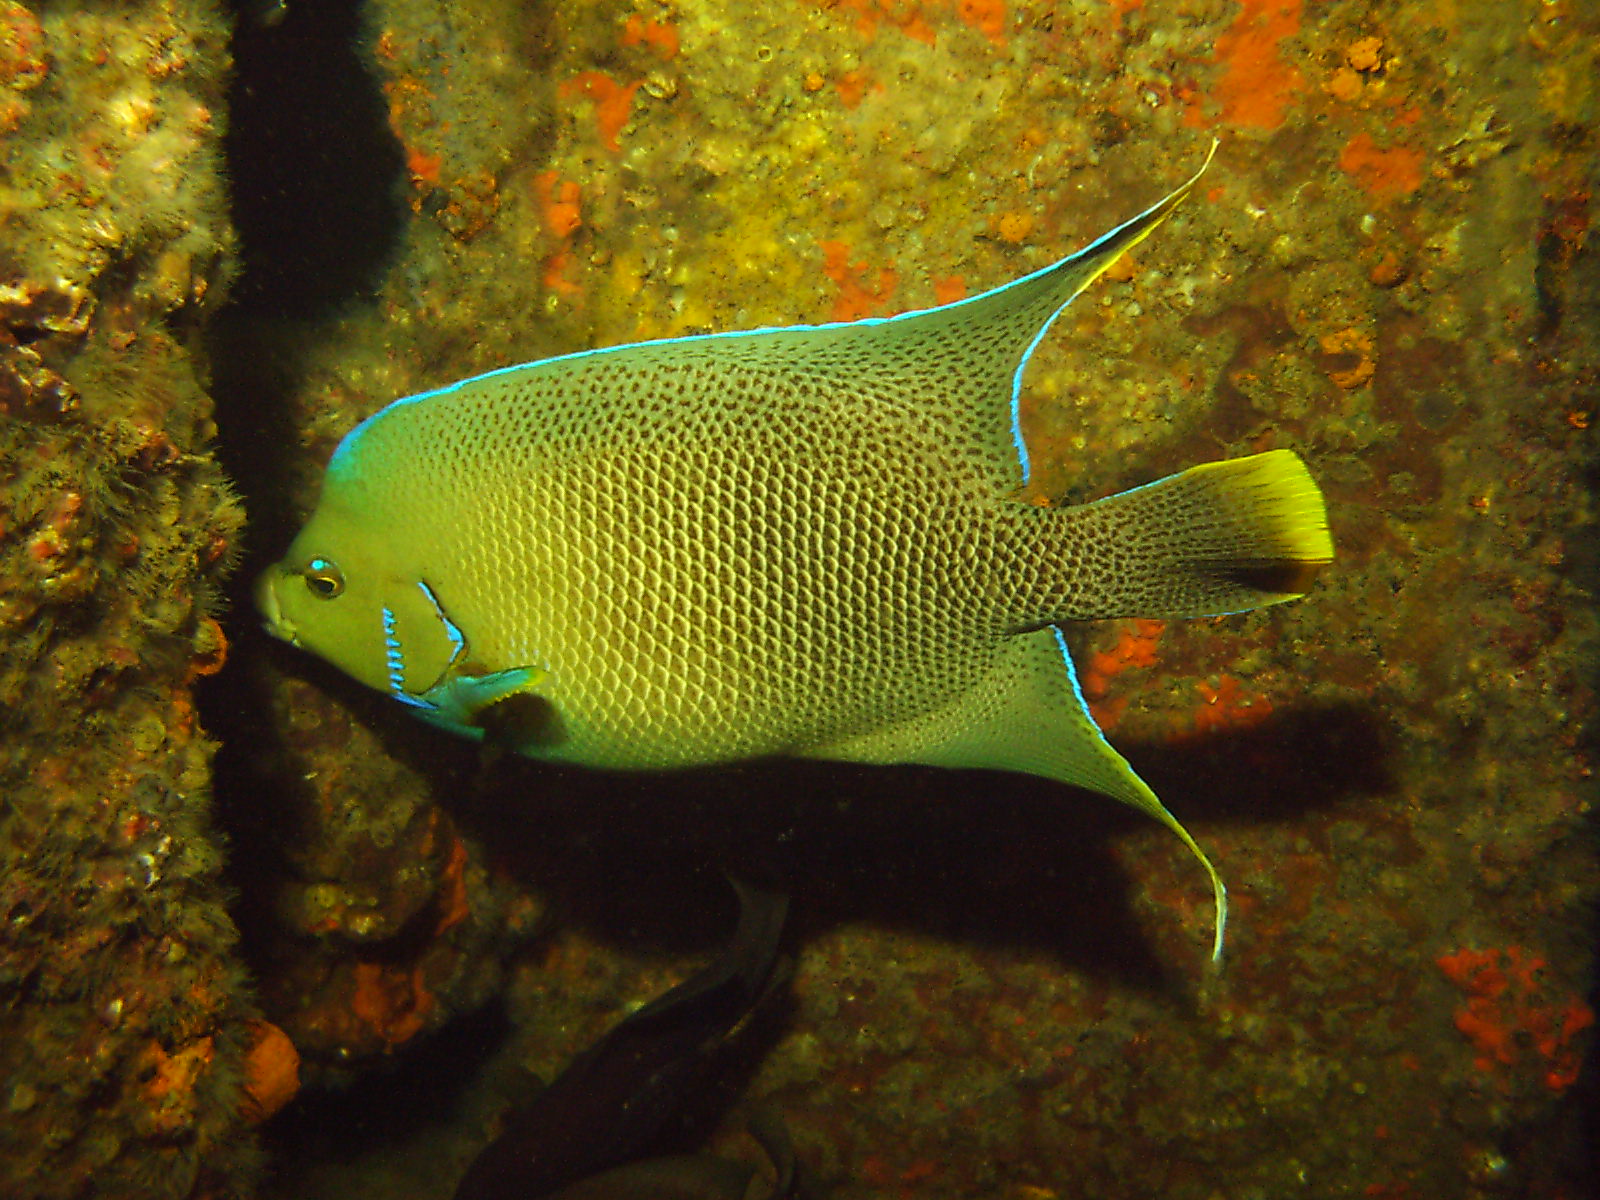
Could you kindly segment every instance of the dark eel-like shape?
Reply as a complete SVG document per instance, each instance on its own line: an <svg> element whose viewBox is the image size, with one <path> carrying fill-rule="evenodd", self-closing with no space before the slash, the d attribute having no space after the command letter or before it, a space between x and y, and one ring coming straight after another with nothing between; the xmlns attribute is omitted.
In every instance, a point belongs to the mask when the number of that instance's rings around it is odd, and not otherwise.
<svg viewBox="0 0 1600 1200"><path fill-rule="evenodd" d="M634 1161L660 1151L662 1142L684 1107L702 1095L720 1067L721 1053L788 978L778 947L788 905L788 895L730 878L740 900L740 914L732 942L712 963L614 1027L603 1039L582 1053L537 1097L508 1116L502 1133L471 1162L455 1193L455 1200L530 1200L558 1195L564 1200L651 1196L738 1200L752 1173L746 1168L712 1159L660 1159L643 1163ZM781 1178L773 1199L793 1193L793 1173L786 1138L752 1127ZM741 1172L745 1183L730 1193Z"/></svg>

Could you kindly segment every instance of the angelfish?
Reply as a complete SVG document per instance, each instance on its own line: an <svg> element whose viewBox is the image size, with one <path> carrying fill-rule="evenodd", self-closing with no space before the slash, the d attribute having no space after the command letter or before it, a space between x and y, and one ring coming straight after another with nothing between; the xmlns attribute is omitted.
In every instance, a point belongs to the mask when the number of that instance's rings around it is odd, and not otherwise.
<svg viewBox="0 0 1600 1200"><path fill-rule="evenodd" d="M1288 449L1202 465L1088 505L1043 507L1020 498L1031 469L1017 410L1030 352L1069 301L1167 218L1193 189L1206 165L1172 194L1065 259L976 297L889 318L686 337L608 347L506 368L393 402L352 429L333 453L314 514L256 592L268 629L455 732L480 737L487 725L532 757L605 768L670 768L774 756L1022 771L1109 795L1166 824L1205 866L1215 895L1214 955L1221 952L1227 894L1208 858L1099 730L1080 694L1061 624L1110 617L1180 618L1232 613L1299 597L1333 552L1321 493L1300 458Z"/></svg>

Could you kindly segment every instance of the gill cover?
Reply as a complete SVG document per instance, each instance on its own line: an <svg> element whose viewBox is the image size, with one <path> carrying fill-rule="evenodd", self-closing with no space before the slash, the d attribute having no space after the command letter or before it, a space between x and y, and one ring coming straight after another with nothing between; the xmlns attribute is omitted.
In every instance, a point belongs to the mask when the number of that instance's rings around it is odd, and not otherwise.
<svg viewBox="0 0 1600 1200"><path fill-rule="evenodd" d="M393 696L405 702L428 704L421 697L436 686L442 685L445 674L465 652L465 637L445 613L433 591L426 582L418 580L411 589L403 589L381 608L387 688Z"/></svg>

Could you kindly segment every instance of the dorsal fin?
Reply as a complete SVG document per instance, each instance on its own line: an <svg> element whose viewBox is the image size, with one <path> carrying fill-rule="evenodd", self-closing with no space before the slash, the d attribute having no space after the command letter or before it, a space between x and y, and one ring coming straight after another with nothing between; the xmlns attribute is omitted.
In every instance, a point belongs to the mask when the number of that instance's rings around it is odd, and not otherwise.
<svg viewBox="0 0 1600 1200"><path fill-rule="evenodd" d="M633 369L707 362L720 369L741 363L769 370L803 363L807 370L848 384L855 394L875 393L882 402L914 410L948 433L950 450L966 459L999 495L1028 482L1032 473L1019 422L1021 382L1028 359L1057 315L1085 288L1157 228L1190 193L1211 162L1218 144L1214 139L1203 163L1191 178L1143 212L1057 262L987 292L941 306L882 318L704 334L596 348L505 368L395 401L362 423L342 441L329 465L330 477L356 469L359 447L394 411L428 401L514 392L530 374L569 373L613 362Z"/></svg>
<svg viewBox="0 0 1600 1200"><path fill-rule="evenodd" d="M929 376L933 386L923 393L931 404L948 403L954 410L945 415L960 427L978 421L1009 476L1009 485L1030 480L1030 464L1018 421L1021 383L1027 360L1057 315L1081 292L1129 250L1151 234L1189 194L1210 163L1218 145L1214 140L1203 163L1192 177L1148 209L1058 262L980 295L937 307L855 325L862 342L840 341L838 352L860 351L870 343L873 357L881 365L886 358L908 373ZM1009 425L999 426L990 401L1008 400Z"/></svg>

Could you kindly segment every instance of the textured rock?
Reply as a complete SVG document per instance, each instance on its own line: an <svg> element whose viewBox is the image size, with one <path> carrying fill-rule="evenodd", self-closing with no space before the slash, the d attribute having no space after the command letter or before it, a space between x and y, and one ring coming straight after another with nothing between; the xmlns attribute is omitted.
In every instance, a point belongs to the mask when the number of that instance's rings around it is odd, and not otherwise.
<svg viewBox="0 0 1600 1200"><path fill-rule="evenodd" d="M521 5L383 0L366 8L360 59L375 81L403 204L384 267L333 316L250 329L250 380L229 380L230 429L274 418L273 453L239 465L267 539L296 525L336 438L391 398L557 350L717 329L888 313L970 293L1041 265L1162 193L1223 137L1204 197L1063 317L1034 359L1023 404L1041 494L1086 500L1204 459L1286 444L1302 451L1328 492L1340 560L1304 604L1222 622L1078 629L1089 697L1141 770L1211 851L1234 889L1232 948L1221 980L1207 979L1204 884L1160 832L1022 782L784 767L695 781L583 779L515 763L483 778L471 754L301 659L251 648L249 710L273 715L254 757L256 848L278 847L261 889L279 950L314 942L315 988L265 954L274 1022L318 1027L312 1057L350 1075L425 1053L426 1038L504 981L513 1035L460 1108L420 1086L403 1112L438 1117L427 1137L389 1108L371 1156L319 1175L306 1139L284 1195L443 1195L500 1101L552 1069L670 977L723 926L697 867L775 858L794 877L798 960L794 1022L749 1087L788 1115L799 1153L842 1196L1480 1196L1576 1192L1574 1070L1588 1039L1593 782L1581 731L1594 719L1593 442L1600 371L1592 336L1600 289L1591 223L1597 105L1594 15L1578 4L1458 6L1191 0L1174 5L874 0ZM98 586L78 570L79 510L40 503L43 557L67 594ZM54 361L22 356L14 391L48 409L79 384ZM560 922L502 977L499 958L547 896ZM441 928L454 886L461 845L472 919Z"/></svg>
<svg viewBox="0 0 1600 1200"><path fill-rule="evenodd" d="M218 145L227 31L211 3L132 6L0 4L0 151L7 168L0 209L0 787L0 1080L0 1194L22 1197L182 1197L247 1193L257 1161L241 1107L241 1067L252 1009L219 874L222 854L210 814L210 742L196 724L194 684L221 667L227 647L218 619L218 586L240 530L241 514L209 447L215 429L193 340L227 277L231 247Z"/></svg>

